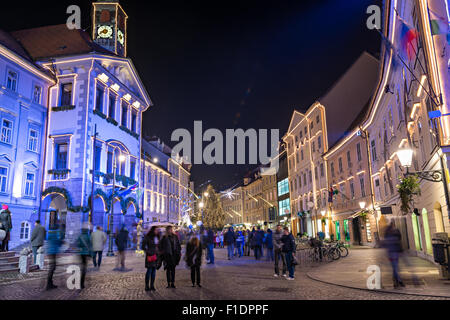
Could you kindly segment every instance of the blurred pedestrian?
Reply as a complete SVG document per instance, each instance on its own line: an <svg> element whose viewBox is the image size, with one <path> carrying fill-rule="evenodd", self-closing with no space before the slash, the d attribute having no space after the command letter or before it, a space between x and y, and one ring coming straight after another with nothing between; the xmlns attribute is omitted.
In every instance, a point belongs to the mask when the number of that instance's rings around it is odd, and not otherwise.
<svg viewBox="0 0 450 320"><path fill-rule="evenodd" d="M402 281L400 277L399 270L399 258L403 250L401 242L401 234L399 230L395 226L393 220L386 229L385 232L385 236L384 245L387 250L387 255L392 267L393 273L393 278L394 288L398 288L399 286L404 287L404 283Z"/></svg>
<svg viewBox="0 0 450 320"><path fill-rule="evenodd" d="M181 258L181 246L178 238L173 232L173 227L169 225L166 229L166 233L162 239L159 248L162 253L163 261L165 266L167 281L167 288L176 288L174 284L175 280L175 270Z"/></svg>
<svg viewBox="0 0 450 320"><path fill-rule="evenodd" d="M220 246L220 239L218 231L215 236L215 242L214 246L215 248L219 248Z"/></svg>
<svg viewBox="0 0 450 320"><path fill-rule="evenodd" d="M262 231L260 225L259 227L258 225L257 230L254 235L254 243L255 259L258 260L262 257L262 248L264 233L264 231Z"/></svg>
<svg viewBox="0 0 450 320"><path fill-rule="evenodd" d="M281 240L283 233L281 225L277 225L275 232L272 235L272 240L274 252L275 266L275 272L274 276L277 277L280 275L279 272L279 262L281 258L282 264L282 273L285 278L286 276L287 267L286 264L285 255L283 254L282 249L283 244Z"/></svg>
<svg viewBox="0 0 450 320"><path fill-rule="evenodd" d="M161 259L159 250L158 246L160 241L160 234L159 230L156 226L152 226L149 232L145 236L142 243L142 249L145 253L145 266L147 269L145 277L145 291L156 291L154 284L156 275L156 271L158 266L159 261L157 260ZM148 285L150 280L150 286Z"/></svg>
<svg viewBox="0 0 450 320"><path fill-rule="evenodd" d="M0 229L4 230L6 234L4 239L3 240L0 248L0 252L9 251L10 232L12 228L12 224L11 213L8 206L9 205L3 204L1 209L0 212Z"/></svg>
<svg viewBox="0 0 450 320"><path fill-rule="evenodd" d="M295 267L294 263L295 245L295 239L293 235L289 232L289 228L285 226L284 230L284 234L281 239L282 244L283 242L282 251L285 255L286 262L288 271L289 271L289 276L286 280L294 280L294 273Z"/></svg>
<svg viewBox="0 0 450 320"><path fill-rule="evenodd" d="M140 220L137 225L136 228L137 243L136 244L136 251L139 251L141 247L142 238L143 232L143 228L142 223L143 225L143 220Z"/></svg>
<svg viewBox="0 0 450 320"><path fill-rule="evenodd" d="M83 289L85 288L85 278L87 271L87 265L88 259L92 256L92 252L91 239L89 233L89 226L85 224L82 228L81 233L78 237L77 242L77 246L79 250L79 253L81 261L81 271L80 288Z"/></svg>
<svg viewBox="0 0 450 320"><path fill-rule="evenodd" d="M37 250L44 245L44 241L46 237L46 229L40 224L40 220L36 220L35 222L35 226L32 232L30 241L31 243L33 254L33 263L36 264Z"/></svg>
<svg viewBox="0 0 450 320"><path fill-rule="evenodd" d="M224 231L220 232L220 247L223 248L224 248L224 236L223 232Z"/></svg>
<svg viewBox="0 0 450 320"><path fill-rule="evenodd" d="M115 243L118 251L115 270L125 271L125 250L127 249L128 237L129 232L128 231L123 224L120 230L117 234L115 239ZM119 267L119 263L120 265L120 270Z"/></svg>
<svg viewBox="0 0 450 320"><path fill-rule="evenodd" d="M214 237L215 239L214 233L211 228L210 230L209 228L207 235L207 247L209 260L208 264L214 264Z"/></svg>
<svg viewBox="0 0 450 320"><path fill-rule="evenodd" d="M227 244L228 256L228 260L234 259L233 258L234 251L234 247L235 239L236 239L235 234L233 230L233 227L229 227L229 228L224 237L225 241L226 246Z"/></svg>
<svg viewBox="0 0 450 320"><path fill-rule="evenodd" d="M48 233L47 242L47 256L49 260L49 269L47 277L47 283L46 290L54 289L58 287L53 283L53 275L56 268L56 260L62 244L62 234L58 224L53 224L49 229Z"/></svg>
<svg viewBox="0 0 450 320"><path fill-rule="evenodd" d="M201 280L200 275L200 269L202 262L202 250L200 241L196 238L192 238L189 242L186 247L186 251L185 258L187 266L191 268L191 275L192 287L195 287L195 283L199 287L201 287L200 280Z"/></svg>
<svg viewBox="0 0 450 320"><path fill-rule="evenodd" d="M274 261L273 246L273 238L271 229L269 228L264 239L265 239L265 243L267 254L267 261Z"/></svg>
<svg viewBox="0 0 450 320"><path fill-rule="evenodd" d="M95 231L91 234L91 238L93 255L93 261L94 267L96 267L100 268L102 260L102 255L107 239L106 233L104 232L103 231L101 226L97 226Z"/></svg>
<svg viewBox="0 0 450 320"><path fill-rule="evenodd" d="M241 230L240 229L237 233L236 238L236 244L238 251L238 256L241 257L243 256L243 248L245 239L243 234Z"/></svg>

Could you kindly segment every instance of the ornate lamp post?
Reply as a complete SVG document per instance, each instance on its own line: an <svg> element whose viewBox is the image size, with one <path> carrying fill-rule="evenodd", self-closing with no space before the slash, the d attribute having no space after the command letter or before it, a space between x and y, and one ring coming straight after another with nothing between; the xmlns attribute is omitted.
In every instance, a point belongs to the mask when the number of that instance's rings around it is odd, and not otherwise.
<svg viewBox="0 0 450 320"><path fill-rule="evenodd" d="M440 182L444 181L445 190L446 188L447 190L445 181L443 178L445 175L443 169L439 170L435 170L421 171L410 172L409 169L411 166L412 162L413 150L409 149L402 149L397 151L397 155L402 166L406 168L405 177L415 175L422 179L433 182Z"/></svg>
<svg viewBox="0 0 450 320"><path fill-rule="evenodd" d="M114 197L116 178L116 172L117 164L116 153L116 149L118 149L120 154L118 158L120 163L124 162L126 158L125 157L125 156L121 154L120 148L116 146L113 146L114 150L113 154L114 158L113 163L113 183L111 199L110 216L108 230L109 228L109 245L108 249L107 256L114 256L112 238L113 219L114 209Z"/></svg>

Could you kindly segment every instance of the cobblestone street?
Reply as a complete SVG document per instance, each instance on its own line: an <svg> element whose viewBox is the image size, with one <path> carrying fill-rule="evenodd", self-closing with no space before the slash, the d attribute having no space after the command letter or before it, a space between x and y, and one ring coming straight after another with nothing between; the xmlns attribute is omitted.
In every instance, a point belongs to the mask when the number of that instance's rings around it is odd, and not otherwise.
<svg viewBox="0 0 450 320"><path fill-rule="evenodd" d="M144 291L144 279L145 271L143 259L130 252L127 257L127 271L123 272L113 271L115 262L114 258L104 257L104 262L100 271L95 270L90 263L85 290L68 290L66 284L68 274L64 273L66 265L58 267L54 282L59 288L49 291L44 290L46 271L40 271L40 277L33 277L25 279L7 282L0 285L0 298L10 300L18 299L35 300L143 300L147 299L156 300L210 300L312 300L339 299L348 300L437 299L432 297L387 293L373 292L366 290L352 289L316 281L308 277L307 273L312 271L317 272L325 266L309 267L297 267L295 281L288 281L283 278L274 278L273 273L273 263L264 261L255 261L253 257L244 257L229 261L225 258L226 249L215 249L216 265L202 265L202 288L191 287L190 272L185 266L183 260L177 268L176 279L176 289L166 289L165 272L161 268L157 273L156 286L156 292L148 293ZM67 256L64 263L69 263ZM331 267L330 263L327 268Z"/></svg>

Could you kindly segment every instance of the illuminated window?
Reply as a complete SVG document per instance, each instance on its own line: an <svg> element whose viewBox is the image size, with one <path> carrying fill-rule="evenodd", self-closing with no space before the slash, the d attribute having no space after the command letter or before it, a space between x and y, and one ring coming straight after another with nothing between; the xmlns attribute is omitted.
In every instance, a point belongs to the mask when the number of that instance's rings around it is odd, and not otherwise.
<svg viewBox="0 0 450 320"><path fill-rule="evenodd" d="M26 221L22 222L21 221L20 234L20 240L29 240L30 238L30 223Z"/></svg>
<svg viewBox="0 0 450 320"><path fill-rule="evenodd" d="M17 89L18 74L16 72L9 70L7 74L7 83L6 87L11 90L14 91L18 90Z"/></svg>
<svg viewBox="0 0 450 320"><path fill-rule="evenodd" d="M35 84L33 91L33 102L34 102L39 104L41 101L42 89L43 88Z"/></svg>
<svg viewBox="0 0 450 320"><path fill-rule="evenodd" d="M11 144L12 136L13 122L9 120L3 118L2 123L1 138L1 142L9 144Z"/></svg>
<svg viewBox="0 0 450 320"><path fill-rule="evenodd" d="M109 99L109 107L108 114L109 118L115 119L115 114L116 98L114 94L110 94Z"/></svg>
<svg viewBox="0 0 450 320"><path fill-rule="evenodd" d="M72 104L72 93L73 87L72 83L68 82L70 83L65 83L61 84L60 91L60 106L67 106Z"/></svg>
<svg viewBox="0 0 450 320"><path fill-rule="evenodd" d="M103 113L103 106L104 92L104 88L101 86L97 86L96 91L96 97L95 110L99 111Z"/></svg>
<svg viewBox="0 0 450 320"><path fill-rule="evenodd" d="M36 174L27 172L26 174L25 187L25 196L34 196L35 176L35 175Z"/></svg>
<svg viewBox="0 0 450 320"><path fill-rule="evenodd" d="M29 131L28 144L28 150L30 151L37 152L38 144L38 131L33 129L30 129Z"/></svg>
<svg viewBox="0 0 450 320"><path fill-rule="evenodd" d="M279 201L279 214L282 215L289 215L291 211L290 204L290 199L289 198Z"/></svg>
<svg viewBox="0 0 450 320"><path fill-rule="evenodd" d="M289 183L287 178L279 182L278 183L278 196L280 196L289 193Z"/></svg>
<svg viewBox="0 0 450 320"><path fill-rule="evenodd" d="M6 167L0 167L0 192L1 192L5 193L7 190L8 172L8 168Z"/></svg>

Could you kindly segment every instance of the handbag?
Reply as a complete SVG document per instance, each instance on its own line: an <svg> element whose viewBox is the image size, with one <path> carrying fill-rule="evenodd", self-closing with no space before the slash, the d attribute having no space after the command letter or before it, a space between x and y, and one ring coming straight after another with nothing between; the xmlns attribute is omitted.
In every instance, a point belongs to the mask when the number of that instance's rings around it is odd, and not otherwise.
<svg viewBox="0 0 450 320"><path fill-rule="evenodd" d="M155 262L157 259L157 255L155 254L151 255L148 255L147 257L147 261L150 263Z"/></svg>
<svg viewBox="0 0 450 320"><path fill-rule="evenodd" d="M0 241L3 241L6 237L6 231L5 231L2 229L0 229Z"/></svg>
<svg viewBox="0 0 450 320"><path fill-rule="evenodd" d="M298 265L299 263L297 258L295 254L293 254L292 259L293 257L292 262L293 265Z"/></svg>

